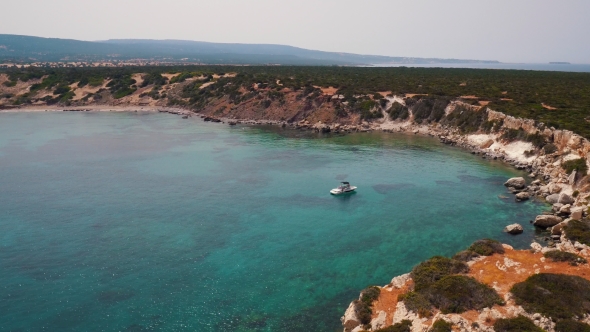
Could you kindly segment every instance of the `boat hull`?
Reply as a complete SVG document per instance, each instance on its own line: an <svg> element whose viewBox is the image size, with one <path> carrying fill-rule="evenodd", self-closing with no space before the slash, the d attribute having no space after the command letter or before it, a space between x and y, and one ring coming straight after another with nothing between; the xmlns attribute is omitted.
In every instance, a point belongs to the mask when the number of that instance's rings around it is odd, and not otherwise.
<svg viewBox="0 0 590 332"><path fill-rule="evenodd" d="M330 193L333 195L342 195L347 194L354 193L356 189L356 187L350 187L350 189L346 190L341 190L337 188L331 190Z"/></svg>

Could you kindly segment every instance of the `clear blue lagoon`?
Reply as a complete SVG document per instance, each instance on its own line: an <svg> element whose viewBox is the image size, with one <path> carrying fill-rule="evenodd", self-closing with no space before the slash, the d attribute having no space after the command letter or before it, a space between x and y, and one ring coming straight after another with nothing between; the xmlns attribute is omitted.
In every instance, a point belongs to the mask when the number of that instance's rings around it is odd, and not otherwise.
<svg viewBox="0 0 590 332"><path fill-rule="evenodd" d="M535 202L515 203L502 184L509 177L523 175L509 167L439 143L434 139L410 135L375 133L329 136L269 127L245 127L206 123L196 118L185 120L168 114L85 112L0 113L0 331L340 331L340 315L366 285L386 285L394 276L408 272L415 264L434 255L451 255L480 238L490 237L526 249L536 233L528 221L545 207ZM330 196L328 191L344 179L359 187L357 194L341 197ZM525 225L525 233L515 238L502 233L502 227L515 221Z"/></svg>

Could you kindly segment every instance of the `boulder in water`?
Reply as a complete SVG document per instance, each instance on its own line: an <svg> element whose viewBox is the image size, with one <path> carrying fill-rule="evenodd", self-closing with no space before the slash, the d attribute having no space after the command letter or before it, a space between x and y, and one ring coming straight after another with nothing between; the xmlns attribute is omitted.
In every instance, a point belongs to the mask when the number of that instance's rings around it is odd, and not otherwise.
<svg viewBox="0 0 590 332"><path fill-rule="evenodd" d="M526 184L525 179L522 177L516 177L514 178L510 178L504 185L507 187L512 187L517 189L521 189L525 188Z"/></svg>
<svg viewBox="0 0 590 332"><path fill-rule="evenodd" d="M516 201L525 201L529 199L530 198L530 194L527 192L521 192L516 194Z"/></svg>
<svg viewBox="0 0 590 332"><path fill-rule="evenodd" d="M542 228L546 228L554 226L562 222L563 220L562 218L557 216L551 215L540 215L536 217L534 222L532 223L536 226Z"/></svg>
<svg viewBox="0 0 590 332"><path fill-rule="evenodd" d="M516 223L515 224L509 225L504 228L504 232L515 235L523 233L524 229L523 228L520 224Z"/></svg>

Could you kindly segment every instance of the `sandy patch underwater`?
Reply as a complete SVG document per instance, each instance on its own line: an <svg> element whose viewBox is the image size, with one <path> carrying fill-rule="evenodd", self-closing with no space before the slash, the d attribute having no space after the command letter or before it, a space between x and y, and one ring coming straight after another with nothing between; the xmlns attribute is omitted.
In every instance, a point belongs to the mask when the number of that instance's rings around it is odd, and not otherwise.
<svg viewBox="0 0 590 332"><path fill-rule="evenodd" d="M0 299L0 321L6 330L115 330L282 331L339 330L339 317L362 287L387 284L391 277L408 271L413 265L435 254L452 255L478 238L491 237L524 249L534 236L534 229L525 222L543 208L533 202L518 203L498 197L504 194L503 180L519 173L499 163L486 161L428 138L377 133L319 137L309 133L272 128L232 127L162 114L81 112L0 113ZM359 187L357 194L334 198L327 193L343 179ZM525 235L511 238L501 232L505 225L515 222L525 225Z"/></svg>

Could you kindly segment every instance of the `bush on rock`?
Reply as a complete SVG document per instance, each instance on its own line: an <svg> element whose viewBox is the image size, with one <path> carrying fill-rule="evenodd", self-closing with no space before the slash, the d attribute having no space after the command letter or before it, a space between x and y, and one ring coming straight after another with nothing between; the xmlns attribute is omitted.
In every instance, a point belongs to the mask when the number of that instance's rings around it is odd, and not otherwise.
<svg viewBox="0 0 590 332"><path fill-rule="evenodd" d="M587 314L590 314L590 281L577 276L573 276L560 274L548 274L542 273L531 276L523 282L515 284L510 291L514 296L517 304L522 306L527 312L534 313L540 313L555 320L582 317Z"/></svg>

